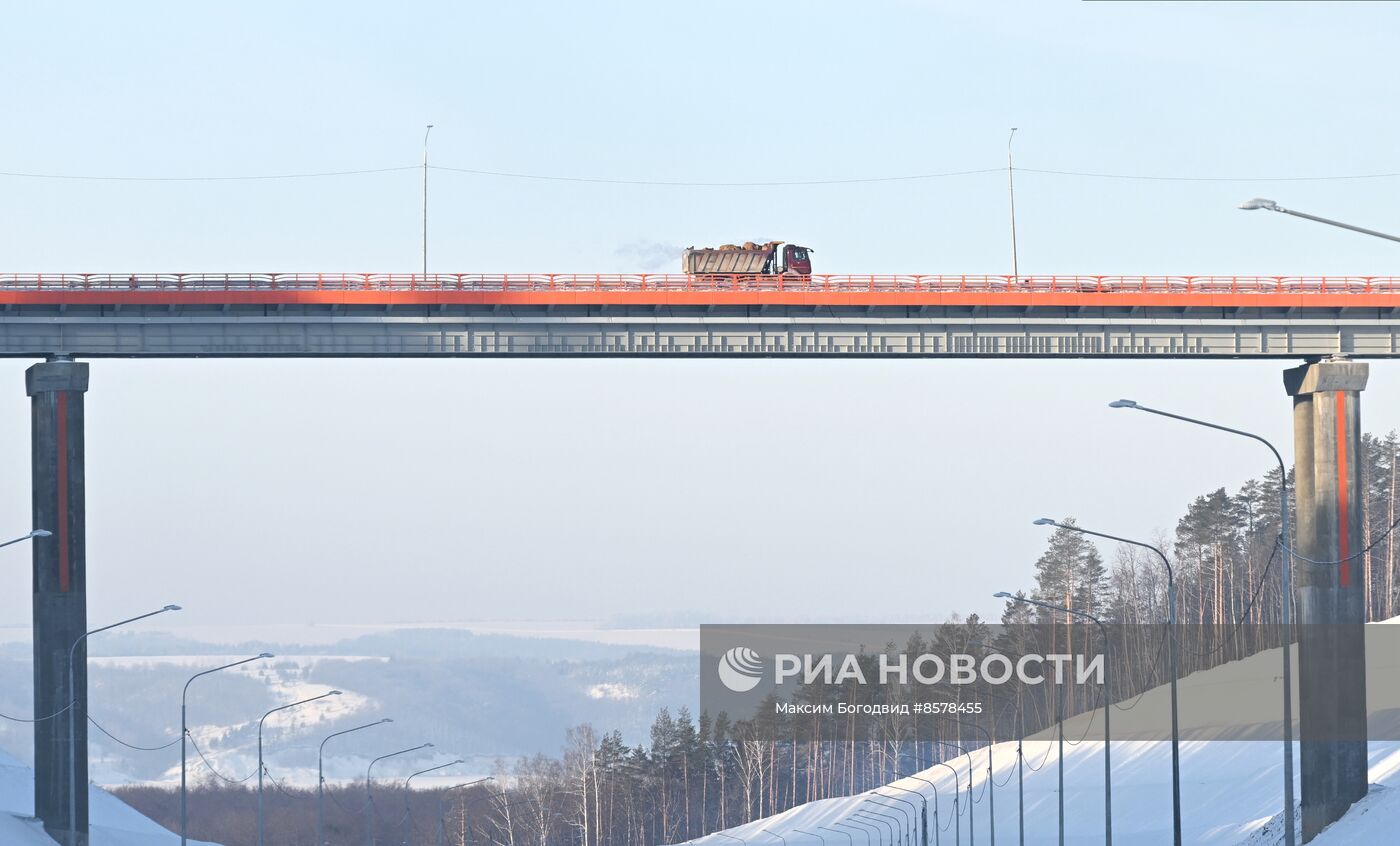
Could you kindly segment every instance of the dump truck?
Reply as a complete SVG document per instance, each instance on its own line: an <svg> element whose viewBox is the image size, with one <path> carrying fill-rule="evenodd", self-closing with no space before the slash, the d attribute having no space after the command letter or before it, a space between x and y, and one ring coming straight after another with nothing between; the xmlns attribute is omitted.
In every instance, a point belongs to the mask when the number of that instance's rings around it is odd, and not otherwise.
<svg viewBox="0 0 1400 846"><path fill-rule="evenodd" d="M684 273L691 275L790 275L807 276L812 273L811 249L779 241L771 241L764 244L746 242L742 245L728 244L715 248L700 248L690 247L683 251L682 262Z"/></svg>

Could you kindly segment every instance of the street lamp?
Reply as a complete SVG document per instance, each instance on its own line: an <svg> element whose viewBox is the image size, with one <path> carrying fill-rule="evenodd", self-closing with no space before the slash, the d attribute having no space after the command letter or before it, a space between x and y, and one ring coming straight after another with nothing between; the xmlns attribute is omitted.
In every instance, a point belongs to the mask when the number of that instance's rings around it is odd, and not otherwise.
<svg viewBox="0 0 1400 846"><path fill-rule="evenodd" d="M342 691L334 689L320 695L304 699L271 709L260 718L258 724L258 763L257 816L258 846L263 846L264 842L263 779L264 772L263 753L263 727L266 719L273 714L285 710L332 696L341 696Z"/></svg>
<svg viewBox="0 0 1400 846"><path fill-rule="evenodd" d="M862 809L853 814L852 817L882 828L888 833L891 845L896 842L898 828L896 824L897 818L890 815L875 813ZM902 842L902 836L898 839Z"/></svg>
<svg viewBox="0 0 1400 846"><path fill-rule="evenodd" d="M862 825L857 825L842 821L833 821L832 827L826 829L834 831L838 828L848 829L860 832L864 838L867 846L871 846L872 843L870 830ZM854 840L846 830L839 832L845 834L851 842L849 846L854 846Z"/></svg>
<svg viewBox="0 0 1400 846"><path fill-rule="evenodd" d="M411 781L416 776L464 763L463 759L456 759L449 762L415 772L409 775L405 782L405 809L404 816L406 824L406 829L403 846L407 846L412 833L411 804Z"/></svg>
<svg viewBox="0 0 1400 846"><path fill-rule="evenodd" d="M1110 408L1128 408L1237 435L1257 441L1267 447L1274 457L1280 470L1280 531L1283 549L1281 579L1281 628L1283 672L1284 786L1284 821L1286 846L1294 846L1296 839L1294 824L1294 807L1291 650L1293 586L1291 571L1293 554L1288 505L1287 468L1279 452L1270 441L1257 434L1141 405L1134 400L1120 399L1109 403Z"/></svg>
<svg viewBox="0 0 1400 846"><path fill-rule="evenodd" d="M423 200L422 253L422 270L425 283L427 275L428 223L428 139L433 125L426 125L423 146Z"/></svg>
<svg viewBox="0 0 1400 846"><path fill-rule="evenodd" d="M372 760L367 767L366 782L366 791L369 820L368 829L368 840L369 846L375 846L375 810L372 795L372 783L371 776L373 766L380 761L390 758L433 747L433 743L425 743L417 746L382 755Z"/></svg>
<svg viewBox="0 0 1400 846"><path fill-rule="evenodd" d="M1255 198L1239 204L1238 208L1244 210L1257 210L1262 209L1286 214L1305 219L1310 220L1393 241L1400 241L1400 237L1305 213L1285 208L1271 200L1260 198Z"/></svg>
<svg viewBox="0 0 1400 846"><path fill-rule="evenodd" d="M784 844L784 846L787 846L787 842L785 838L781 835L774 832L766 828L761 828L760 831L768 834L776 838Z"/></svg>
<svg viewBox="0 0 1400 846"><path fill-rule="evenodd" d="M70 698L68 719L69 727L70 783L69 806L69 831L71 836L77 837L77 823L78 787L76 773L77 754L76 733L78 698L76 687L76 649L93 635L164 613L182 610L181 606L172 604L154 611L143 614L86 632L75 640L69 650L68 663L68 679ZM31 536L47 536L37 534L37 529ZM88 751L84 750L85 759ZM86 653L84 659L86 664Z"/></svg>
<svg viewBox="0 0 1400 846"><path fill-rule="evenodd" d="M953 826L955 835L955 844L960 844L960 829L958 823L958 819L960 815L959 794L959 785L957 772L955 768L945 762L940 761L934 763L947 769L952 773L954 780L954 792L953 796L954 814ZM928 785L933 788L935 797L934 811L935 839L939 839L939 830L938 821L939 813L937 788L935 783L916 775L911 775L907 778L912 778Z"/></svg>
<svg viewBox="0 0 1400 846"><path fill-rule="evenodd" d="M445 846L446 835L445 828L445 822L447 795L454 791L495 780L489 776L483 778L455 785L444 790L439 806L439 825L438 846ZM466 828L465 808L468 803L463 802L463 819L464 833Z"/></svg>
<svg viewBox="0 0 1400 846"><path fill-rule="evenodd" d="M871 846L872 842L871 837L871 831L878 828L875 824L856 818L852 815L844 820L832 822L834 827L838 827L847 828L861 833L865 839L867 846ZM846 821L847 820L854 820L854 822ZM879 836L878 830L875 832Z"/></svg>
<svg viewBox="0 0 1400 846"><path fill-rule="evenodd" d="M188 679L182 691L181 704L181 769L180 792L180 828L181 846L187 843L187 789L186 783L187 769L187 755L186 746L188 738L187 717L187 696L190 685L198 678L227 669L256 661L275 657L270 653L263 652L256 656L233 662L197 673Z"/></svg>
<svg viewBox="0 0 1400 846"><path fill-rule="evenodd" d="M914 815L915 819L919 819L919 812L912 802L898 797L891 797L881 794L877 791L871 791L872 795L892 801L899 802L909 807ZM925 801L921 842L921 846L927 846L927 826L926 799ZM912 835L913 824L911 824L909 827ZM913 792L919 795L916 791L904 791L907 792ZM902 812L903 814L903 808L897 808ZM902 790L902 788L893 788Z"/></svg>
<svg viewBox="0 0 1400 846"><path fill-rule="evenodd" d="M1 548L27 540L40 537L46 537L51 536L52 532L42 529L35 529L24 535L14 539L0 543Z"/></svg>
<svg viewBox="0 0 1400 846"><path fill-rule="evenodd" d="M987 781L987 788L989 803L989 828L991 845L995 846L995 785L993 755L992 748L995 744L992 736L989 731L974 723L949 716L951 720L957 724L967 726L983 734L987 741L988 764ZM969 764L969 816L971 829L971 820L975 809L971 797L971 755L967 752Z"/></svg>
<svg viewBox="0 0 1400 846"><path fill-rule="evenodd" d="M854 839L849 832L843 831L839 831L835 829L824 826L817 826L818 830L823 830L842 835L847 838L848 846L854 846ZM868 842L868 834L867 836L867 844Z"/></svg>
<svg viewBox="0 0 1400 846"><path fill-rule="evenodd" d="M970 751L961 745L946 740L938 742L956 749L967 758L967 787L966 792L969 802L969 826L970 846L975 846L975 804L972 793L973 766ZM953 770L955 779L955 789L956 787L956 770ZM955 809L957 808L955 792ZM945 765L952 769L951 765Z"/></svg>
<svg viewBox="0 0 1400 846"><path fill-rule="evenodd" d="M825 846L826 842L826 838L822 835L817 833L804 831L799 829L793 829L791 833L805 834L805 835L817 837L822 843Z"/></svg>
<svg viewBox="0 0 1400 846"><path fill-rule="evenodd" d="M893 784L889 784L884 787L907 793L912 793L920 798L922 805L921 828L921 836L922 846L928 846L928 807L927 798L919 791L903 788ZM936 786L935 789L935 824L936 826L937 799ZM929 784L926 780L924 783Z"/></svg>
<svg viewBox="0 0 1400 846"><path fill-rule="evenodd" d="M1034 521L1034 525L1047 525L1078 533L1102 538L1150 550L1159 557L1167 572L1168 629L1170 670L1172 779L1173 809L1173 846L1182 846L1182 827L1180 785L1178 701L1179 650L1174 570L1168 558L1162 550L1154 545L1058 522L1049 518L1040 518Z"/></svg>
<svg viewBox="0 0 1400 846"><path fill-rule="evenodd" d="M384 718L375 722L332 733L322 740L318 748L317 822L316 846L325 846L324 831L324 786L325 782L323 764L324 747L330 740L336 737L381 725L394 722L391 718Z"/></svg>
<svg viewBox="0 0 1400 846"><path fill-rule="evenodd" d="M1111 741L1110 718L1113 705L1111 698L1111 662L1109 654L1109 639L1106 627L1100 619L1085 612L1021 596L1014 596L1006 591L995 593L995 597L1029 604L1054 611L1058 611L1088 620L1097 625L1103 641L1104 653L1104 714L1105 808L1105 846L1112 846L1111 754Z"/></svg>

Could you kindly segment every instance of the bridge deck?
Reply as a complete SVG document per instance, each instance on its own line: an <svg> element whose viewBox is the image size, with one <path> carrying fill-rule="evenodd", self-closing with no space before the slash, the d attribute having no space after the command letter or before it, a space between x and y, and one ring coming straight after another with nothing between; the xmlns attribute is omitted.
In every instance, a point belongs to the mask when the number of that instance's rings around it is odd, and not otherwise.
<svg viewBox="0 0 1400 846"><path fill-rule="evenodd" d="M155 356L661 356L1292 357L1337 354L1376 357L1400 356L1400 277L1036 276L815 276L807 277L535 274L508 275L278 274L0 274L0 355Z"/></svg>

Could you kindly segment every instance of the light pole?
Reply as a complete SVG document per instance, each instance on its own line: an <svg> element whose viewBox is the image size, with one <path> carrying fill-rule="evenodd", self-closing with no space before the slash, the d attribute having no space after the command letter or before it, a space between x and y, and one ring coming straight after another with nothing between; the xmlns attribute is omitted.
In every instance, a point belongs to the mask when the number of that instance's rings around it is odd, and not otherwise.
<svg viewBox="0 0 1400 846"><path fill-rule="evenodd" d="M1281 580L1281 616L1283 669L1284 789L1285 846L1294 846L1296 839L1294 824L1293 738L1292 719L1292 663L1291 654L1293 587L1291 562L1293 555L1288 503L1287 468L1279 452L1270 441L1257 434L1141 405L1132 400L1121 399L1108 403L1111 408L1128 408L1248 438L1263 444L1274 456L1280 471L1280 530L1283 550Z"/></svg>
<svg viewBox="0 0 1400 846"><path fill-rule="evenodd" d="M1049 610L1058 611L1093 622L1098 627L1103 641L1104 656L1104 739L1105 787L1105 846L1112 846L1111 754L1111 739L1110 718L1113 705L1111 697L1111 666L1108 631L1105 625L1100 619L1085 612L1021 596L1014 596L1006 591L995 593L995 597L1033 605Z"/></svg>
<svg viewBox="0 0 1400 846"><path fill-rule="evenodd" d="M885 828L888 833L891 845L896 843L898 830L897 818L892 815L869 811L862 809L851 815L855 818L871 822ZM902 835L897 838L902 844Z"/></svg>
<svg viewBox="0 0 1400 846"><path fill-rule="evenodd" d="M425 283L427 276L428 221L428 139L433 125L426 125L423 147L423 206L422 237L422 271Z"/></svg>
<svg viewBox="0 0 1400 846"><path fill-rule="evenodd" d="M866 846L872 845L870 829L865 827L864 823L857 825L842 821L834 821L832 824L833 828L827 830L833 830L837 827L854 830L860 832L866 840ZM851 846L854 846L854 841L851 837ZM843 830L842 833L848 833Z"/></svg>
<svg viewBox="0 0 1400 846"><path fill-rule="evenodd" d="M760 831L768 834L774 837L784 844L784 846L787 846L787 842L785 838L781 835L766 828L761 828Z"/></svg>
<svg viewBox="0 0 1400 846"><path fill-rule="evenodd" d="M1012 127L1009 134L1007 147L1008 161L1008 182L1010 206L1010 229L1013 264L1013 284L1019 286L1019 274L1015 209L1014 196L1014 171L1012 153L1012 144L1017 127Z"/></svg>
<svg viewBox="0 0 1400 846"><path fill-rule="evenodd" d="M40 529L35 529L24 535L17 538L0 543L1 548L27 540L40 537L47 537L52 535L51 531Z"/></svg>
<svg viewBox="0 0 1400 846"><path fill-rule="evenodd" d="M449 762L415 772L409 775L405 782L405 810L404 815L406 827L403 846L408 846L412 830L411 807L411 782L416 776L464 763L463 759L456 759Z"/></svg>
<svg viewBox="0 0 1400 846"><path fill-rule="evenodd" d="M983 734L987 741L988 764L987 775L987 788L989 803L989 830L991 846L995 846L995 782L993 770L993 755L992 748L994 744L993 738L989 731L974 723L953 717L948 717L955 723L969 727ZM971 756L969 752L969 816L971 820L974 809L971 797Z"/></svg>
<svg viewBox="0 0 1400 846"><path fill-rule="evenodd" d="M791 833L805 834L805 835L817 837L822 843L825 846L826 842L826 838L822 835L814 832L810 832L798 829L793 829Z"/></svg>
<svg viewBox="0 0 1400 846"><path fill-rule="evenodd" d="M919 797L922 805L921 828L922 837L921 835L922 846L928 846L928 807L927 798L921 792L905 788L899 787L893 784L887 784L885 787L907 793L911 793ZM936 823L937 799L936 786L935 789L935 825ZM922 779L917 779L927 784L932 784Z"/></svg>
<svg viewBox="0 0 1400 846"><path fill-rule="evenodd" d="M1167 577L1168 627L1170 671L1172 782L1173 816L1173 846L1182 846L1182 827L1180 781L1178 701L1179 650L1174 570L1168 558L1162 550L1154 545L1058 522L1049 518L1040 518L1034 521L1034 525L1047 525L1078 533L1102 538L1150 550L1159 557L1166 570Z"/></svg>
<svg viewBox="0 0 1400 846"><path fill-rule="evenodd" d="M877 791L872 791L872 795L892 801L899 802L909 807L913 813L916 820L919 819L919 809L914 806L912 802L898 797L891 797L881 794ZM927 846L927 824L926 801L925 799L921 842L921 846ZM913 825L910 825L911 833L911 838L913 835ZM904 792L911 792L924 798L915 791L906 791ZM891 789L904 790L903 788L893 788Z"/></svg>
<svg viewBox="0 0 1400 846"><path fill-rule="evenodd" d="M130 618L89 631L78 637L70 647L68 659L68 681L71 698L68 710L70 768L69 831L71 836L77 837L77 821L78 787L76 771L77 755L76 730L78 703L78 694L76 688L76 649L93 635L164 613L182 610L181 606L170 604L160 609ZM34 537L43 536L31 533ZM87 750L83 750L86 759Z"/></svg>
<svg viewBox="0 0 1400 846"><path fill-rule="evenodd" d="M839 834L847 838L848 846L854 846L854 839L848 831L840 831L834 828L823 826L817 826L818 829L832 832L833 833ZM866 834L867 843L868 845L868 834Z"/></svg>
<svg viewBox="0 0 1400 846"><path fill-rule="evenodd" d="M417 746L392 752L373 759L367 767L366 782L366 790L368 814L368 839L369 846L374 846L376 840L375 833L375 826L376 818L372 795L372 783L371 776L373 766L380 761L390 758L433 747L433 743L425 743Z"/></svg>
<svg viewBox="0 0 1400 846"><path fill-rule="evenodd" d="M970 846L975 846L975 805L972 793L973 766L970 751L958 744L947 741L938 741L944 745L952 747L960 751L967 758L967 787L966 792L969 802L969 840ZM955 783L956 788L956 773L954 769ZM956 793L955 795L955 809L956 807Z"/></svg>
<svg viewBox="0 0 1400 846"><path fill-rule="evenodd" d="M445 846L445 822L447 795L454 791L495 780L490 776L455 785L444 790L439 806L439 841L438 846ZM464 832L466 827L465 808L467 804L464 800L463 807L463 818Z"/></svg>
<svg viewBox="0 0 1400 846"><path fill-rule="evenodd" d="M1240 204L1238 208L1244 210L1255 210L1264 209L1334 226L1361 233L1393 241L1400 241L1400 237L1305 213L1285 208L1271 200L1260 198L1255 198Z"/></svg>
<svg viewBox="0 0 1400 846"><path fill-rule="evenodd" d="M325 745L332 739L336 737L393 722L392 718L384 718L375 722L332 733L322 740L318 748L317 822L316 846L326 846L324 836L324 787L325 781L323 763Z"/></svg>
<svg viewBox="0 0 1400 846"><path fill-rule="evenodd" d="M960 829L958 823L958 819L960 815L958 775L956 769L944 761L935 762L935 766L942 766L952 773L954 780L954 792L953 796L954 814L953 826L955 835L955 844L960 845ZM908 776L929 785L934 789L935 798L934 815L936 840L938 837L938 827L937 823L939 814L938 803L938 794L936 784L918 776Z"/></svg>
<svg viewBox="0 0 1400 846"><path fill-rule="evenodd" d="M181 769L180 792L180 836L182 846L187 843L187 788L186 784L187 770L187 753L186 746L188 737L187 718L187 696L190 685L198 678L227 669L256 661L275 657L270 653L263 652L256 656L233 662L197 673L188 679L182 691L181 704Z"/></svg>
<svg viewBox="0 0 1400 846"><path fill-rule="evenodd" d="M258 754L257 819L258 846L264 846L264 822L263 799L264 766L263 759L263 728L266 719L273 714L285 710L332 696L339 696L343 692L334 689L320 695L304 699L271 709L260 718L258 724Z"/></svg>

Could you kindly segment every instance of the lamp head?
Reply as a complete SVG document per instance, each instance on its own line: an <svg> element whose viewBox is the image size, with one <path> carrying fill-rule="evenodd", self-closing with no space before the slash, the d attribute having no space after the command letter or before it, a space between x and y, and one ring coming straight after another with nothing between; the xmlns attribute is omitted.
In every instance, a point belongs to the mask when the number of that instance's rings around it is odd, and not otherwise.
<svg viewBox="0 0 1400 846"><path fill-rule="evenodd" d="M992 595L996 598L1010 599L1014 599L1013 595L1009 593L1004 591L1000 591Z"/></svg>
<svg viewBox="0 0 1400 846"><path fill-rule="evenodd" d="M424 749L425 748L433 748L434 744L430 742L423 744Z"/></svg>
<svg viewBox="0 0 1400 846"><path fill-rule="evenodd" d="M327 695L330 696L337 696L342 695L342 691L336 689L332 689L334 690L329 691Z"/></svg>
<svg viewBox="0 0 1400 846"><path fill-rule="evenodd" d="M380 724L390 723L394 722L392 718L384 718L379 721Z"/></svg>
<svg viewBox="0 0 1400 846"><path fill-rule="evenodd" d="M1043 517L1034 520L1033 525L1041 526L1048 525L1056 525L1056 522L1052 519Z"/></svg>
<svg viewBox="0 0 1400 846"><path fill-rule="evenodd" d="M173 604L164 606L161 610L164 612L168 612L177 611L183 610L181 606Z"/></svg>
<svg viewBox="0 0 1400 846"><path fill-rule="evenodd" d="M1239 204L1238 208L1244 210L1257 210L1261 209L1277 211L1280 210L1278 204L1271 200L1260 198L1255 198Z"/></svg>
<svg viewBox="0 0 1400 846"><path fill-rule="evenodd" d="M268 652L264 652L255 657L259 659L266 659L275 658L274 654Z"/></svg>
<svg viewBox="0 0 1400 846"><path fill-rule="evenodd" d="M1109 403L1109 408L1137 408L1139 404L1135 401L1127 399L1119 399Z"/></svg>
<svg viewBox="0 0 1400 846"><path fill-rule="evenodd" d="M52 535L51 531L43 529L34 529L29 533L29 537L33 538L38 537L48 537Z"/></svg>

